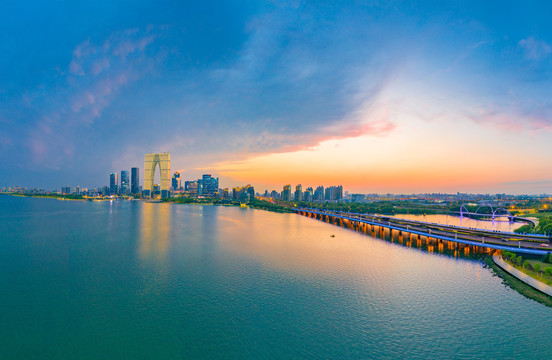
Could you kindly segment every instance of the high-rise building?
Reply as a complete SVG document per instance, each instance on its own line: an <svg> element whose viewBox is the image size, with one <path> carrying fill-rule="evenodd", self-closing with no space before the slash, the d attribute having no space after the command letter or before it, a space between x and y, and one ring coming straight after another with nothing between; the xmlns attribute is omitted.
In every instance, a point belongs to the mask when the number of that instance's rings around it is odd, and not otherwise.
<svg viewBox="0 0 552 360"><path fill-rule="evenodd" d="M170 153L151 153L145 155L145 163L144 190L149 190L150 194L154 195L154 173L157 166L159 166L160 176L160 189L162 198L170 196Z"/></svg>
<svg viewBox="0 0 552 360"><path fill-rule="evenodd" d="M204 174L201 179L202 185L202 193L204 196L213 197L218 193L219 189L219 180L218 178L214 178L209 174Z"/></svg>
<svg viewBox="0 0 552 360"><path fill-rule="evenodd" d="M255 191L253 186L249 184L247 185L246 186L246 190L249 195L250 200L251 199L255 199Z"/></svg>
<svg viewBox="0 0 552 360"><path fill-rule="evenodd" d="M286 184L283 188L281 199L284 201L291 201L291 186L289 183L287 186Z"/></svg>
<svg viewBox="0 0 552 360"><path fill-rule="evenodd" d="M131 193L134 194L138 194L140 193L140 189L139 172L139 168L135 167L131 168Z"/></svg>
<svg viewBox="0 0 552 360"><path fill-rule="evenodd" d="M177 171L176 171L173 176L172 179L172 186L173 190L180 190L181 188L181 174Z"/></svg>
<svg viewBox="0 0 552 360"><path fill-rule="evenodd" d="M185 191L187 191L191 197L199 197L197 196L201 195L201 190L199 189L200 185L200 182L196 181L186 181L185 184Z"/></svg>
<svg viewBox="0 0 552 360"><path fill-rule="evenodd" d="M117 173L111 173L110 176L110 195L116 195L118 192L118 182Z"/></svg>
<svg viewBox="0 0 552 360"><path fill-rule="evenodd" d="M314 201L324 201L324 187L322 186L318 186L314 192L313 198L314 196Z"/></svg>
<svg viewBox="0 0 552 360"><path fill-rule="evenodd" d="M127 170L122 170L121 172L120 185L120 194L122 195L126 195L128 194L130 190L129 185L130 185L129 178L129 171Z"/></svg>
<svg viewBox="0 0 552 360"><path fill-rule="evenodd" d="M313 188L309 186L303 194L303 201L312 202L313 200Z"/></svg>
<svg viewBox="0 0 552 360"><path fill-rule="evenodd" d="M233 188L233 196L232 196L234 200L246 203L255 198L255 193L254 188L252 185L248 184L248 185L241 187L237 187Z"/></svg>
<svg viewBox="0 0 552 360"><path fill-rule="evenodd" d="M294 196L294 200L297 201L302 201L302 185L300 184L296 186L296 188Z"/></svg>
<svg viewBox="0 0 552 360"><path fill-rule="evenodd" d="M339 186L331 186L327 188L326 187L325 196L325 200L330 201L338 201L342 199L343 197L343 189L341 185Z"/></svg>
<svg viewBox="0 0 552 360"><path fill-rule="evenodd" d="M65 186L67 187L62 187L61 192L63 194L71 194L71 187L69 186Z"/></svg>

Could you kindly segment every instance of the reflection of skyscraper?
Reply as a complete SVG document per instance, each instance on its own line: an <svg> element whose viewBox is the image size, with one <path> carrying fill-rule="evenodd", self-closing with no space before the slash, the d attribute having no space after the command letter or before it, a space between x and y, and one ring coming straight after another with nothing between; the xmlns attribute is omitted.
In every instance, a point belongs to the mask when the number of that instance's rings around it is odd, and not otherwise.
<svg viewBox="0 0 552 360"><path fill-rule="evenodd" d="M127 195L129 192L129 174L128 170L122 170L121 172L120 194L123 195Z"/></svg>
<svg viewBox="0 0 552 360"><path fill-rule="evenodd" d="M112 195L116 195L118 192L118 182L117 173L111 173L110 176L110 194Z"/></svg>
<svg viewBox="0 0 552 360"><path fill-rule="evenodd" d="M139 187L139 168L135 167L134 167L132 168L131 169L131 193L133 194L137 194L140 192Z"/></svg>

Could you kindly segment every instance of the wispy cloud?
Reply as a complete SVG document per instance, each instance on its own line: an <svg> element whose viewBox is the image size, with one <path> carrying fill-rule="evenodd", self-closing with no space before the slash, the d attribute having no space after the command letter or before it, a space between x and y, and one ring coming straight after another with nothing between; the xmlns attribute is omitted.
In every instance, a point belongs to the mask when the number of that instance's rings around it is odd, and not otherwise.
<svg viewBox="0 0 552 360"><path fill-rule="evenodd" d="M533 105L535 108L528 109L518 104L514 105L505 105L490 104L470 109L465 112L467 117L478 123L491 125L507 132L529 132L536 133L544 131L548 132L552 132L552 106L547 104Z"/></svg>
<svg viewBox="0 0 552 360"><path fill-rule="evenodd" d="M27 143L35 163L47 167L57 168L65 159L73 155L83 129L89 128L95 122L118 95L124 86L141 78L151 66L151 62L146 53L147 46L153 42L157 36L152 29L145 31L131 29L111 34L103 43L94 44L89 40L83 41L74 50L66 74L65 79L43 104L43 108L38 111L40 115L29 132Z"/></svg>
<svg viewBox="0 0 552 360"><path fill-rule="evenodd" d="M549 56L552 52L552 48L549 44L544 41L538 40L534 37L530 37L526 38L519 41L518 44L524 52L525 58L532 60L540 60L545 58Z"/></svg>

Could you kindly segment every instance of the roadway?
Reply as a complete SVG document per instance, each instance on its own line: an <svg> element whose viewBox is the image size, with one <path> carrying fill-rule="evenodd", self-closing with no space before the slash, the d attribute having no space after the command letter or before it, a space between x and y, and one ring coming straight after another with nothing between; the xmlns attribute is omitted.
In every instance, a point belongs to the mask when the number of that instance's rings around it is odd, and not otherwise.
<svg viewBox="0 0 552 360"><path fill-rule="evenodd" d="M366 214L325 211L317 209L295 209L299 211L314 213L331 216L352 221L359 221L368 224L430 237L472 245L505 250L539 254L543 254L552 250L550 246L550 238L544 235L528 234L517 234L509 232L505 232L470 228L408 220L380 215L370 215Z"/></svg>

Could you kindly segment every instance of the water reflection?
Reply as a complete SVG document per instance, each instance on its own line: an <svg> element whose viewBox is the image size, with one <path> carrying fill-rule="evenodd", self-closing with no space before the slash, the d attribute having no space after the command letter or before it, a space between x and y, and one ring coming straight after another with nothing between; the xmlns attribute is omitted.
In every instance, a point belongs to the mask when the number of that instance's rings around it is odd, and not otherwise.
<svg viewBox="0 0 552 360"><path fill-rule="evenodd" d="M493 230L511 232L523 225L525 223L517 222L511 222L507 220L502 220L498 219L492 220L486 220L471 218L464 216L438 215L420 215L403 214L392 216L394 217L403 219L450 225L489 230Z"/></svg>
<svg viewBox="0 0 552 360"><path fill-rule="evenodd" d="M146 260L165 261L169 249L171 233L171 220L172 214L170 205L166 204L143 203L141 209L141 226L139 248L139 257Z"/></svg>

